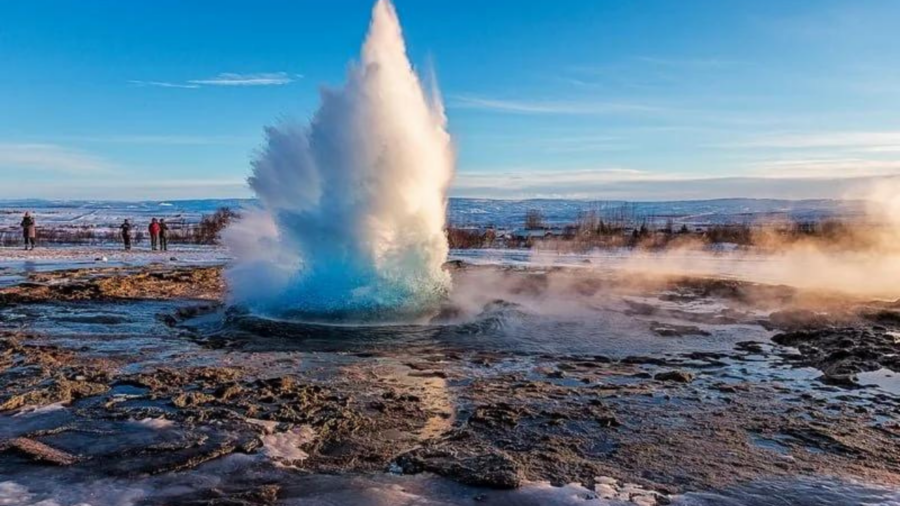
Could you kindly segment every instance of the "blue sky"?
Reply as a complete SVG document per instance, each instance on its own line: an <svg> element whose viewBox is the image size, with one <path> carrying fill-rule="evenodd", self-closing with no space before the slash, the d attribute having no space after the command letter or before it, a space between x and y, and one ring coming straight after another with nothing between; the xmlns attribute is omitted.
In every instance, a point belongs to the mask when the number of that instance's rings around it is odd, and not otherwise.
<svg viewBox="0 0 900 506"><path fill-rule="evenodd" d="M645 200L741 196L798 198L840 197L871 180L900 174L900 3L892 0L819 1L529 0L395 0L414 64L434 63L460 158L452 195L509 198L538 197L619 198ZM0 197L159 199L248 196L244 181L264 126L285 118L307 119L316 109L320 87L341 85L348 62L356 57L367 26L372 0L216 1L8 1L0 6Z"/></svg>

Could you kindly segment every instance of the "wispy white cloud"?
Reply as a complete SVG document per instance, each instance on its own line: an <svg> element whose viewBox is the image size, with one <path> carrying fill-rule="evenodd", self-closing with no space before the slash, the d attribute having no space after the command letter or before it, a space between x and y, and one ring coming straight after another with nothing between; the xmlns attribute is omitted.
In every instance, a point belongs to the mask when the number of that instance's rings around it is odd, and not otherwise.
<svg viewBox="0 0 900 506"><path fill-rule="evenodd" d="M545 153L562 155L584 153L601 153L626 151L635 149L635 145L624 140L618 137L610 136L588 136L553 137L536 139L533 144Z"/></svg>
<svg viewBox="0 0 900 506"><path fill-rule="evenodd" d="M303 74L291 74L284 72L250 73L245 74L226 72L209 78L193 79L182 82L158 81L129 80L129 83L139 86L148 86L168 88L193 89L214 86L243 87L262 86L280 86L289 84L303 78Z"/></svg>
<svg viewBox="0 0 900 506"><path fill-rule="evenodd" d="M600 64L588 63L563 67L553 78L568 85L585 90L601 90L605 93L619 91L631 94L638 93L653 93L659 95L671 95L673 87L686 87L697 90L703 90L706 96L714 89L724 76L734 76L753 67L753 63L717 56L686 56L680 57L644 55L609 61Z"/></svg>
<svg viewBox="0 0 900 506"><path fill-rule="evenodd" d="M194 146L213 145L224 145L236 143L256 142L258 137L248 137L224 135L220 136L192 135L166 135L144 134L113 134L111 135L69 136L53 137L55 139L71 142L78 142L104 144L158 145Z"/></svg>
<svg viewBox="0 0 900 506"><path fill-rule="evenodd" d="M748 140L720 145L720 147L799 149L824 148L851 148L866 151L892 151L900 149L900 131L840 131L838 132L798 133L794 132L774 133L756 137Z"/></svg>
<svg viewBox="0 0 900 506"><path fill-rule="evenodd" d="M544 133L530 137L526 144L521 136L505 134L489 134L479 135L477 139L479 145L488 147L485 149L514 149L520 152L524 149L531 151L549 154L565 154L613 152L625 151L635 149L636 145L626 137L616 135L594 134L571 134Z"/></svg>
<svg viewBox="0 0 900 506"><path fill-rule="evenodd" d="M0 143L0 170L20 171L35 170L65 173L76 175L91 175L109 172L114 169L114 165L103 158L78 150L54 144L28 143Z"/></svg>
<svg viewBox="0 0 900 506"><path fill-rule="evenodd" d="M546 184L574 184L618 181L653 180L671 180L680 176L670 174L664 175L633 169L612 167L608 168L564 170L548 170L538 171L523 169L513 169L495 172L471 172L458 174L456 187L493 187L502 186L519 187L523 185L532 186L538 186Z"/></svg>
<svg viewBox="0 0 900 506"><path fill-rule="evenodd" d="M631 101L627 100L605 100L588 97L568 100L518 99L497 98L479 95L450 95L449 106L454 109L478 110L503 114L558 116L602 116L635 117L646 120L648 125L651 120L664 120L669 123L677 121L676 127L724 126L733 127L769 127L776 124L783 125L797 119L781 112L730 110L719 108L710 108L709 99L702 102L693 104L684 102L678 103L661 101L657 98Z"/></svg>
<svg viewBox="0 0 900 506"><path fill-rule="evenodd" d="M508 170L475 172L464 172L457 175L452 188L454 193L461 196L502 196L516 198L553 197L585 198L598 193L602 193L617 185L645 182L668 182L692 178L675 174L661 174L626 168L610 168L554 170L536 170L513 168Z"/></svg>
<svg viewBox="0 0 900 506"><path fill-rule="evenodd" d="M96 181L87 182L37 182L30 185L27 197L33 198L78 200L83 199L109 199L112 195L115 200L157 200L211 198L243 198L252 196L246 181L239 178L205 179L144 179L138 178L125 180L110 178ZM22 198L21 192L11 187L0 185L0 199L13 198Z"/></svg>
<svg viewBox="0 0 900 506"><path fill-rule="evenodd" d="M860 149L870 153L900 153L900 143L895 145L887 145L869 146Z"/></svg>
<svg viewBox="0 0 900 506"><path fill-rule="evenodd" d="M196 89L200 88L200 85L187 83L189 84L155 81L129 80L128 83L138 86L157 87L168 88L191 89Z"/></svg>
<svg viewBox="0 0 900 506"><path fill-rule="evenodd" d="M877 176L900 175L900 160L882 160L859 158L822 158L778 159L756 163L751 174L773 178L831 178L836 179Z"/></svg>
<svg viewBox="0 0 900 506"><path fill-rule="evenodd" d="M749 64L743 61L713 57L696 57L674 58L666 58L651 56L640 56L636 58L640 62L661 67L676 68L682 68L694 70L701 69L719 69L747 65Z"/></svg>
<svg viewBox="0 0 900 506"><path fill-rule="evenodd" d="M834 131L805 133L787 132L766 134L735 142L717 145L716 147L748 154L757 158L746 167L749 174L775 178L846 178L893 175L900 174L900 159L893 153L900 153L900 131ZM761 159L754 153L765 153Z"/></svg>
<svg viewBox="0 0 900 506"><path fill-rule="evenodd" d="M661 112L667 109L645 104L621 102L608 102L592 100L573 101L516 100L466 95L456 95L451 97L451 106L456 108L485 110L498 112L522 114L590 115L629 114L641 114Z"/></svg>
<svg viewBox="0 0 900 506"><path fill-rule="evenodd" d="M285 72L243 74L235 73L221 73L212 78L191 80L187 82L191 84L199 85L218 86L274 86L290 84L295 80L292 76Z"/></svg>
<svg viewBox="0 0 900 506"><path fill-rule="evenodd" d="M831 177L774 177L764 176L704 177L687 174L663 174L625 169L601 169L597 170L569 170L530 172L519 170L504 172L465 172L458 174L450 192L455 196L482 198L510 198L514 199L545 198L651 200L676 200L730 198L736 197L800 199L813 198L845 198L862 188L867 188L879 181L900 179L900 175Z"/></svg>

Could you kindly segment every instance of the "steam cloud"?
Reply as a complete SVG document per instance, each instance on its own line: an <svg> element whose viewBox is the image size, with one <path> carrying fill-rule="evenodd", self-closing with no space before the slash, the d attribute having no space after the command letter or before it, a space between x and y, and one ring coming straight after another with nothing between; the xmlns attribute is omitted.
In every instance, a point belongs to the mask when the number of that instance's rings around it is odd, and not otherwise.
<svg viewBox="0 0 900 506"><path fill-rule="evenodd" d="M224 238L237 260L227 274L235 302L269 314L299 313L326 316L369 315L387 311L393 314L417 314L436 304L449 291L450 277L442 268L449 250L444 232L446 197L455 162L442 102L435 86L426 91L408 60L398 18L390 0L379 0L373 10L372 19L359 62L351 64L343 89L321 91L321 106L307 126L288 122L266 129L267 140L254 161L250 185L262 204L262 210L248 214L226 232Z"/></svg>
<svg viewBox="0 0 900 506"><path fill-rule="evenodd" d="M785 284L812 292L842 293L861 297L900 300L900 179L891 178L878 181L847 194L845 198L864 200L867 204L865 216L849 222L846 237L831 238L826 242L819 241L779 242L778 237L771 237L767 249L713 254L705 250L705 245L699 242L661 251L630 251L623 254L605 255L601 252L594 255L592 265L656 276L696 276L729 277L770 284ZM560 263L559 255L551 251L536 250L531 253L530 263L551 265Z"/></svg>

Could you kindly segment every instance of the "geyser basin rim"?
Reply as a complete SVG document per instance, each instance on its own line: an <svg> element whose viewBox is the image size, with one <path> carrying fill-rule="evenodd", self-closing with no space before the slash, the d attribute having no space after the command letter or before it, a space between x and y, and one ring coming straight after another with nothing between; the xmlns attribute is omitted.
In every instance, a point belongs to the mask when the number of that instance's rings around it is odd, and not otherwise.
<svg viewBox="0 0 900 506"><path fill-rule="evenodd" d="M302 318L298 319L251 314L250 317L273 322L313 327L356 328L395 328L399 329L410 328L431 328L444 326L447 324L437 324L429 322L414 322L399 320L377 321L327 320Z"/></svg>

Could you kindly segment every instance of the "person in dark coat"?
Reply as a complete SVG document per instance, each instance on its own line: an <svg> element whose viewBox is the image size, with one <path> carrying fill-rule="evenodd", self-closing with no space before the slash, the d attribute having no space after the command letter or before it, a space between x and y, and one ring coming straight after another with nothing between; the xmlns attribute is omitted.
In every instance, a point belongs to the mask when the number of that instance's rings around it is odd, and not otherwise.
<svg viewBox="0 0 900 506"><path fill-rule="evenodd" d="M168 246L167 237L168 227L164 219L159 219L159 243L161 251L168 251L167 244Z"/></svg>
<svg viewBox="0 0 900 506"><path fill-rule="evenodd" d="M25 212L21 224L25 246L25 250L34 249L36 241L36 222L29 212Z"/></svg>
<svg viewBox="0 0 900 506"><path fill-rule="evenodd" d="M153 218L148 228L150 236L151 242L151 250L156 251L159 245L160 227L158 220L155 218Z"/></svg>
<svg viewBox="0 0 900 506"><path fill-rule="evenodd" d="M126 251L131 249L131 232L132 226L129 220L125 219L122 225L120 225L121 232L124 245Z"/></svg>

